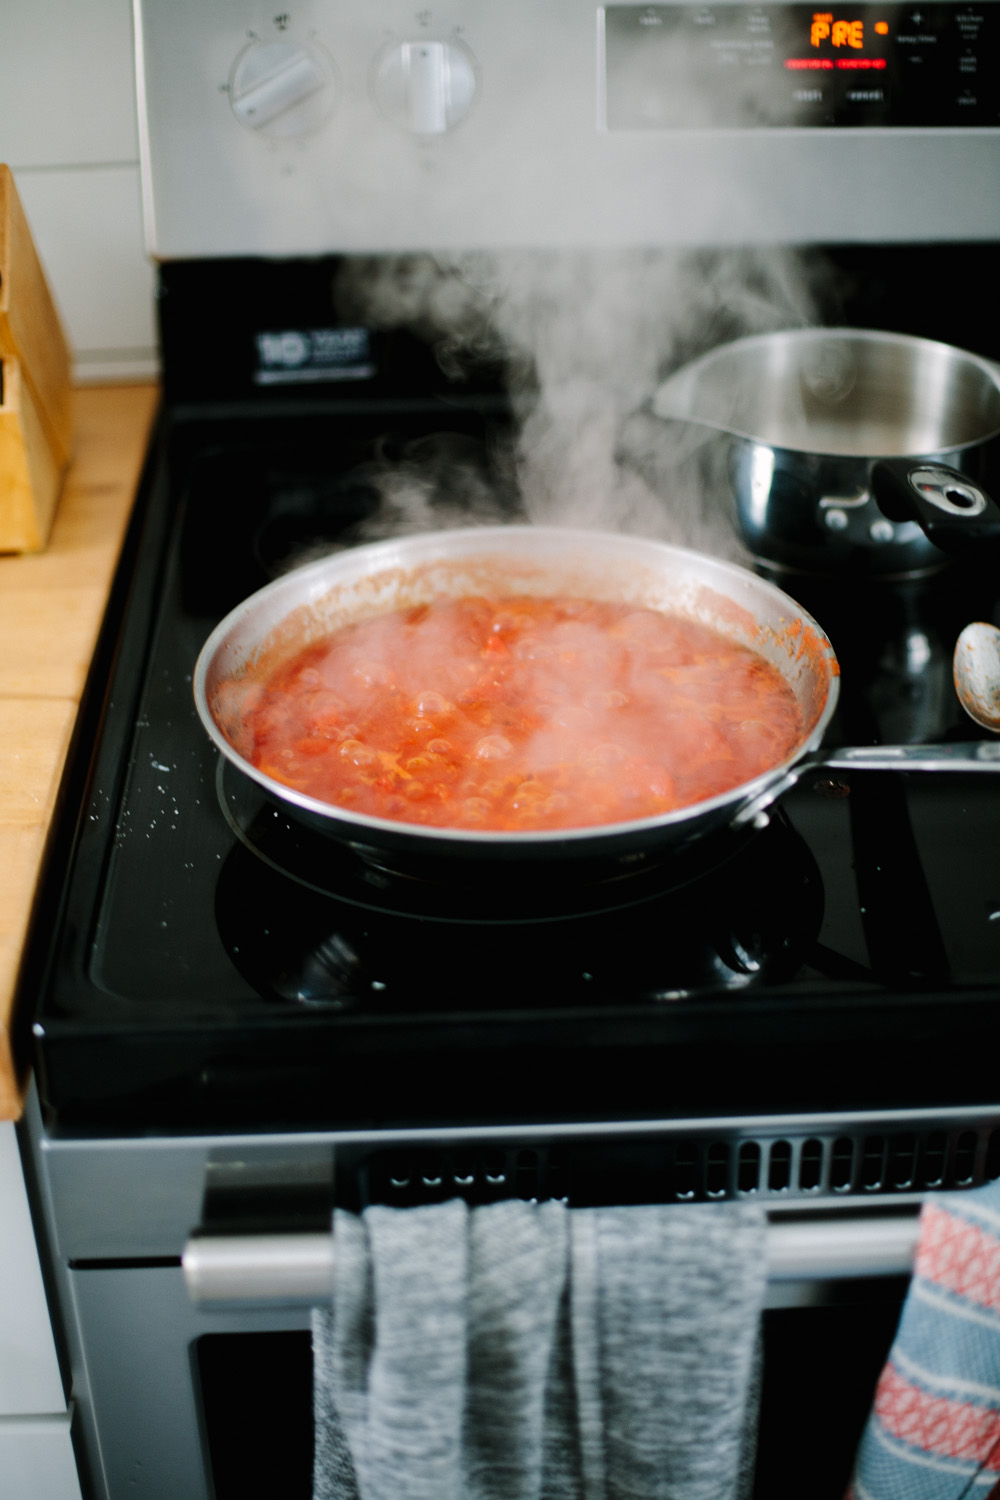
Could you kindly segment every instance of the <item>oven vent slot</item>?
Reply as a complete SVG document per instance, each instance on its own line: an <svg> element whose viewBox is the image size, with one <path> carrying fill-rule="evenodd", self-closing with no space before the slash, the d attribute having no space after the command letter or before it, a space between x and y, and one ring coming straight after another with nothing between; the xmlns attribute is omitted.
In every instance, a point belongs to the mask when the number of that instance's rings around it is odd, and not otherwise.
<svg viewBox="0 0 1000 1500"><path fill-rule="evenodd" d="M577 1206L650 1202L705 1202L752 1198L770 1201L817 1200L970 1188L1000 1177L1000 1129L944 1127L936 1130L845 1130L834 1133L760 1135L682 1133L632 1139L585 1140L534 1146L459 1147L435 1149L403 1148L369 1157L360 1166L356 1183L360 1204L377 1203L406 1207L460 1197L474 1205L512 1198L531 1200L563 1199Z"/></svg>
<svg viewBox="0 0 1000 1500"><path fill-rule="evenodd" d="M681 1202L752 1196L770 1199L839 1197L849 1195L912 1193L969 1188L1000 1177L1000 1131L973 1129L943 1129L923 1131L864 1131L809 1135L706 1140L696 1137L665 1147L669 1158L670 1198Z"/></svg>
<svg viewBox="0 0 1000 1500"><path fill-rule="evenodd" d="M543 1201L568 1197L567 1153L553 1148L479 1148L405 1151L382 1154L368 1160L361 1169L361 1201L409 1207L460 1197L474 1205L514 1198Z"/></svg>

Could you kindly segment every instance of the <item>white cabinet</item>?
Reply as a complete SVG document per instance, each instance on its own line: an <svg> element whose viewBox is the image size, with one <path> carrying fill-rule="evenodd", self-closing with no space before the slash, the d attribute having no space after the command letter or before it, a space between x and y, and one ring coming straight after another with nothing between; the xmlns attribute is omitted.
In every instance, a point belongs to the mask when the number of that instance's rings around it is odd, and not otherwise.
<svg viewBox="0 0 1000 1500"><path fill-rule="evenodd" d="M80 1500L80 1489L70 1436L70 1426L13 1123L0 1121L0 1471L2 1492L20 1500Z"/></svg>

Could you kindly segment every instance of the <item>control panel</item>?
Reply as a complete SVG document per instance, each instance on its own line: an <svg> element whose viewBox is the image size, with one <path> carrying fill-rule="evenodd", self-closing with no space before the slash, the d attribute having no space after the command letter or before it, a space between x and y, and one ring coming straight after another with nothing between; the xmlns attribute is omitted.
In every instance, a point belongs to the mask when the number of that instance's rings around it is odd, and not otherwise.
<svg viewBox="0 0 1000 1500"><path fill-rule="evenodd" d="M881 5L869 3L829 6L820 4L620 5L603 9L603 31L607 126L615 130L714 128L986 127L1000 125L1000 9L990 4Z"/></svg>
<svg viewBox="0 0 1000 1500"><path fill-rule="evenodd" d="M453 0L415 9L405 0L293 0L289 10L271 10L252 0L134 0L146 239L156 257L404 251L412 249L783 242L1000 239L1000 0L835 4L735 0L597 5L585 0Z"/></svg>

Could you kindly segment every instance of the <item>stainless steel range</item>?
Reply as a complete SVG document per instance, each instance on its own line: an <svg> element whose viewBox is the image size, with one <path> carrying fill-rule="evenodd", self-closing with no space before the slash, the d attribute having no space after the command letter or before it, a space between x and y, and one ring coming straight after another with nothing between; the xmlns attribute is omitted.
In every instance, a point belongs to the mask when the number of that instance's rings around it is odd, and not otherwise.
<svg viewBox="0 0 1000 1500"><path fill-rule="evenodd" d="M999 3L818 10L802 5L451 4L437 9L306 4L278 14L239 1L136 0L140 112L149 249L159 264L165 403L94 677L33 961L36 1088L27 1128L72 1388L82 1472L92 1500L216 1500L279 1483L288 1496L310 1494L309 1307L331 1284L330 1206L556 1196L575 1204L760 1199L774 1229L757 1493L778 1494L783 1466L821 1439L838 1495L897 1311L922 1193L970 1187L1000 1175L1000 800L993 775L849 772L807 776L756 826L677 875L655 867L637 882L512 889L500 869L484 883L403 877L314 838L218 758L196 715L191 678L202 642L230 608L298 560L402 528L517 519L616 525L742 558L724 478L670 446L648 400L670 370L730 337L812 321L945 339L990 360L1000 223ZM995 571L979 557L896 575L784 571L780 582L830 633L844 672L831 746L976 741L951 689L951 649L964 623L1000 617ZM804 1346L824 1349L828 1388L799 1390L796 1364Z"/></svg>

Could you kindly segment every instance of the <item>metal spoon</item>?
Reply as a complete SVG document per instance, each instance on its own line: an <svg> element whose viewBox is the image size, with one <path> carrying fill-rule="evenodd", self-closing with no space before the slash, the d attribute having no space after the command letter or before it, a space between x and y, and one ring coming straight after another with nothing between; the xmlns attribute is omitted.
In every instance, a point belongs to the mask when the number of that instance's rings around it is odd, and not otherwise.
<svg viewBox="0 0 1000 1500"><path fill-rule="evenodd" d="M968 625L961 632L956 643L953 659L953 673L956 692L961 705L974 721L988 730L1000 734L1000 629L988 623L976 622Z"/></svg>

